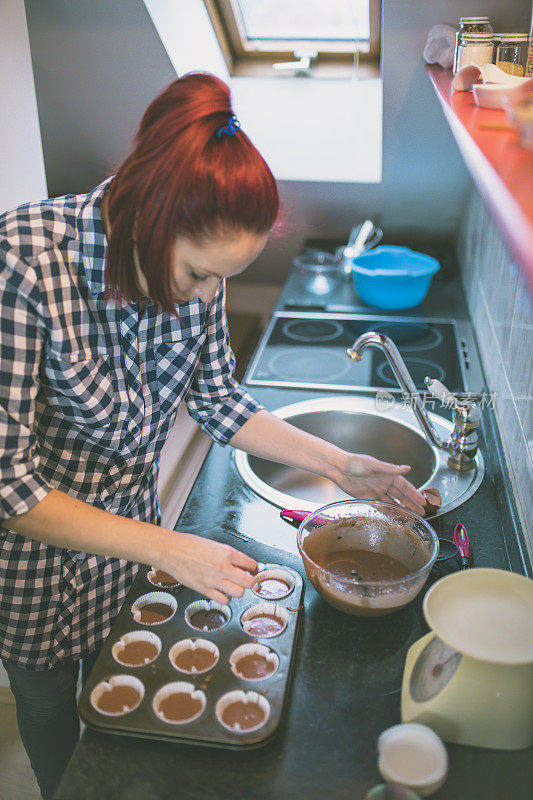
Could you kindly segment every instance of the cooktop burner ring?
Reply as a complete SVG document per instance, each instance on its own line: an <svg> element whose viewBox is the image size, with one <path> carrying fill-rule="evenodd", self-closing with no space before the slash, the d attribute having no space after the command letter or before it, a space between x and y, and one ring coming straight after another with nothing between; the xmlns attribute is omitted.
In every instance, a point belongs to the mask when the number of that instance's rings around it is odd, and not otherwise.
<svg viewBox="0 0 533 800"><path fill-rule="evenodd" d="M343 332L343 324L335 320L305 319L291 319L284 324L282 328L283 334L294 341L303 342L319 342L332 341L338 338ZM294 329L299 327L311 332L310 333L300 332Z"/></svg>
<svg viewBox="0 0 533 800"><path fill-rule="evenodd" d="M317 381L316 371L318 367L320 381L334 381L346 375L351 366L351 362L346 355L341 353L337 350L325 348L320 349L320 361L317 360L317 355L310 348L300 347L291 347L282 350L271 357L268 363L268 369L282 380L295 381Z"/></svg>
<svg viewBox="0 0 533 800"><path fill-rule="evenodd" d="M378 333L383 333L393 340L400 351L405 352L419 352L436 348L443 342L443 336L440 330L428 323L384 321L370 326L367 331L374 331ZM409 336L409 331L415 329L422 332L422 337L429 335L429 341L424 339L418 344L416 343L402 342L402 338L404 339ZM396 329L400 332L395 335L390 329Z"/></svg>
<svg viewBox="0 0 533 800"><path fill-rule="evenodd" d="M405 358L404 361L411 375L413 375L414 369L422 366L426 368L425 375L432 378L435 378L440 381L444 381L446 377L446 372L443 367L427 359L412 357L414 358ZM384 361L377 369L377 374L383 382L391 386L397 387L398 383L393 373L388 361ZM387 372L388 370L390 373L390 378Z"/></svg>

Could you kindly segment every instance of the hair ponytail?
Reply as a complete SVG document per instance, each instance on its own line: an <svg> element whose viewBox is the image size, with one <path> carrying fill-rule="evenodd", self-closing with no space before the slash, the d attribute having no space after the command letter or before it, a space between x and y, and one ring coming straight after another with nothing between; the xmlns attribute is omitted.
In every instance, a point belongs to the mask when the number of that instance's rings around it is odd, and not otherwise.
<svg viewBox="0 0 533 800"><path fill-rule="evenodd" d="M106 298L128 303L139 294L134 265L134 245L137 251L153 302L168 313L175 314L175 305L170 292L170 270L175 240L180 234L198 242L206 238L232 231L265 234L272 228L279 212L279 199L275 180L267 164L243 131L236 128L231 135L216 135L233 117L229 87L222 81L207 73L192 73L176 80L154 99L143 116L133 149L117 170L109 190L108 215L111 230L108 243L105 278Z"/></svg>

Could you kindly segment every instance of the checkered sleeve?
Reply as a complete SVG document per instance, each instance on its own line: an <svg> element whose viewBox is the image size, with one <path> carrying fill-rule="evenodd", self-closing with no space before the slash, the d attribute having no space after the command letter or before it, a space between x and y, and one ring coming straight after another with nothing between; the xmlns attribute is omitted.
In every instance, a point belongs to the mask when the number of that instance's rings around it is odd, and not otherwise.
<svg viewBox="0 0 533 800"><path fill-rule="evenodd" d="M21 262L17 252L10 247L7 239L0 236L0 519L4 520L27 512L45 497L52 488L38 473L39 457L34 427L35 401L38 389L38 377L41 348L40 304L35 271Z"/></svg>
<svg viewBox="0 0 533 800"><path fill-rule="evenodd" d="M208 435L220 444L225 445L250 417L263 407L247 393L234 378L235 358L230 346L225 304L225 282L222 281L220 288L212 303L207 325L207 336L193 381L186 397L186 403L190 414L201 426Z"/></svg>

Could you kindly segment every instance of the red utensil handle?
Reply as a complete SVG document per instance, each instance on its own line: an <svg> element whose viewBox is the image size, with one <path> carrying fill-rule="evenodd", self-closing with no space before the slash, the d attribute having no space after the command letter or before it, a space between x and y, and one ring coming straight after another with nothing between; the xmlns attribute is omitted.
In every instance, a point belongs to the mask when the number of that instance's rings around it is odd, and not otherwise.
<svg viewBox="0 0 533 800"><path fill-rule="evenodd" d="M458 559L460 564L463 569L470 568L472 561L472 555L470 541L466 528L462 523L458 523L455 528L454 532L453 541L457 544L459 551Z"/></svg>
<svg viewBox="0 0 533 800"><path fill-rule="evenodd" d="M282 510L279 517L294 527L298 528L301 522L307 517L310 512L301 510Z"/></svg>
<svg viewBox="0 0 533 800"><path fill-rule="evenodd" d="M302 510L289 510L285 509L285 510L280 511L280 517L285 521L297 529L303 520L313 512ZM315 516L313 522L319 525L334 521L330 517L324 516Z"/></svg>

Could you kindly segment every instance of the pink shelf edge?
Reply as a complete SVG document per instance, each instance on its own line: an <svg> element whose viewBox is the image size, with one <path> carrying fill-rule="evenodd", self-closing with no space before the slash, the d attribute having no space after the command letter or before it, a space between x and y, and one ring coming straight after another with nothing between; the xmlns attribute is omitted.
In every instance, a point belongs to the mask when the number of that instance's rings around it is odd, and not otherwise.
<svg viewBox="0 0 533 800"><path fill-rule="evenodd" d="M533 294L533 214L521 204L500 174L500 170L489 160L469 129L451 107L447 92L447 79L451 88L452 74L435 65L428 65L426 69L449 126L472 177L482 197L489 207L502 233L526 278L531 293ZM530 193L533 195L533 184Z"/></svg>

